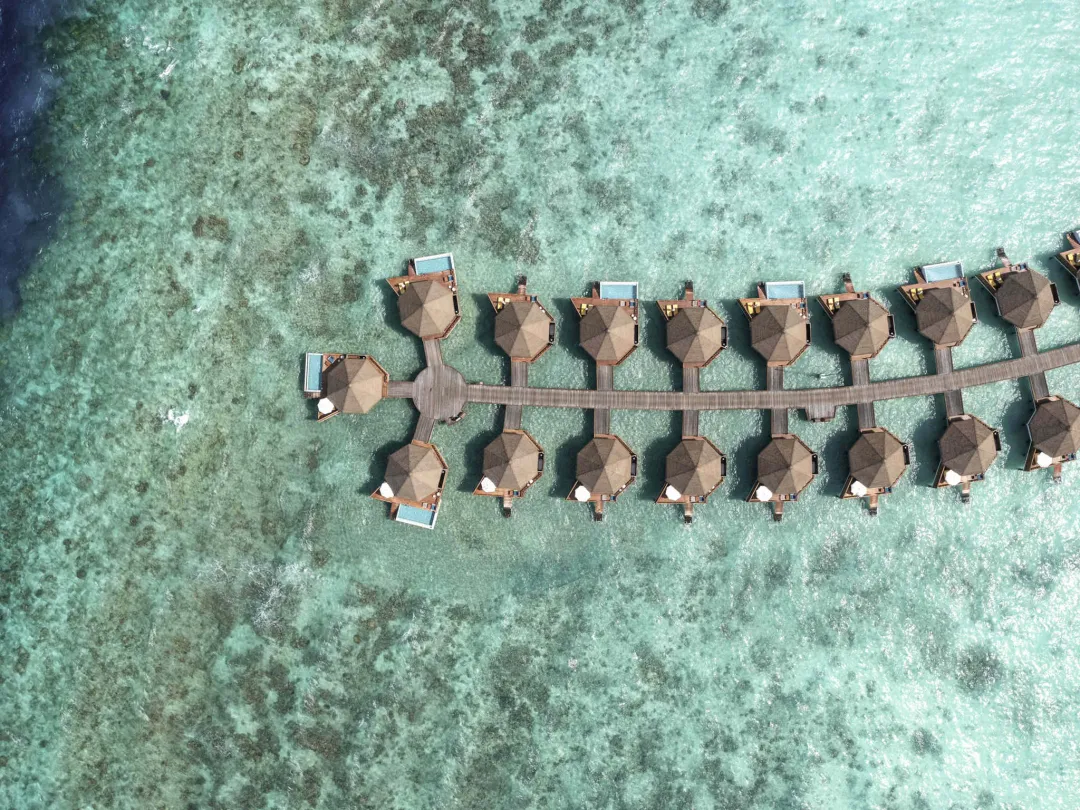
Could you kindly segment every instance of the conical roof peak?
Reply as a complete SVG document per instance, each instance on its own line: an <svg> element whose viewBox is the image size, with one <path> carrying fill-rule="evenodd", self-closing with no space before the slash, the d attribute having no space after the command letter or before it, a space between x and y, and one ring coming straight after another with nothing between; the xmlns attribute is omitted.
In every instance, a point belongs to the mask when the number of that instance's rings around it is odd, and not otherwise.
<svg viewBox="0 0 1080 810"><path fill-rule="evenodd" d="M436 279L421 279L409 283L398 297L399 314L403 325L422 339L441 338L454 323L456 316L453 291L444 283Z"/></svg>
<svg viewBox="0 0 1080 810"><path fill-rule="evenodd" d="M539 477L539 457L541 450L534 440L524 431L504 431L485 448L483 456L483 475L494 483L497 489L519 491L524 489Z"/></svg>
<svg viewBox="0 0 1080 810"><path fill-rule="evenodd" d="M894 435L887 431L862 432L848 452L850 475L869 489L894 486L906 468L903 451L903 445Z"/></svg>
<svg viewBox="0 0 1080 810"><path fill-rule="evenodd" d="M381 400L388 377L385 372L371 357L345 357L332 364L326 374L326 396L333 404L336 410L345 413L367 413Z"/></svg>
<svg viewBox="0 0 1080 810"><path fill-rule="evenodd" d="M391 454L388 459L385 480L396 497L415 502L424 502L431 498L438 491L446 469L438 453L432 445L413 441Z"/></svg>
<svg viewBox="0 0 1080 810"><path fill-rule="evenodd" d="M631 352L635 345L635 330L637 323L627 306L596 305L589 308L580 323L580 346L598 362L614 364L619 362Z"/></svg>
<svg viewBox="0 0 1080 810"><path fill-rule="evenodd" d="M618 438L610 436L596 436L578 454L576 468L576 476L580 484L594 494L605 495L614 495L632 480L632 454L628 447Z"/></svg>
<svg viewBox="0 0 1080 810"><path fill-rule="evenodd" d="M723 468L722 455L711 442L703 438L684 438L667 456L665 467L667 485L674 487L680 494L701 497L707 496L723 482Z"/></svg>
<svg viewBox="0 0 1080 810"><path fill-rule="evenodd" d="M536 358L549 344L551 317L541 305L534 301L513 301L503 305L495 316L495 341L504 352L513 359L530 361Z"/></svg>
<svg viewBox="0 0 1080 810"><path fill-rule="evenodd" d="M776 494L792 495L800 492L808 486L814 478L813 465L813 454L807 446L796 437L781 436L774 437L766 447L759 453L757 478L759 484L763 485Z"/></svg>
<svg viewBox="0 0 1080 810"><path fill-rule="evenodd" d="M700 365L711 361L723 347L723 320L707 307L681 307L668 321L666 327L667 348L684 364Z"/></svg>
<svg viewBox="0 0 1080 810"><path fill-rule="evenodd" d="M1058 399L1040 401L1028 424L1028 432L1034 448L1054 458L1060 458L1080 451L1080 408L1067 400Z"/></svg>
<svg viewBox="0 0 1080 810"><path fill-rule="evenodd" d="M953 346L959 344L966 337L974 322L970 299L955 286L927 288L916 306L916 318L918 331L937 345L944 346Z"/></svg>
<svg viewBox="0 0 1080 810"><path fill-rule="evenodd" d="M1041 274L1028 270L1010 272L1004 275L1001 284L995 291L994 295L1000 315L1004 319L1018 328L1030 329L1042 326L1050 315L1055 304L1049 280Z"/></svg>
<svg viewBox="0 0 1080 810"><path fill-rule="evenodd" d="M751 343L754 349L770 363L789 363L795 360L807 345L807 321L799 310L789 305L782 306L764 306L751 320Z"/></svg>
<svg viewBox="0 0 1080 810"><path fill-rule="evenodd" d="M993 430L979 419L969 416L951 421L939 441L939 449L943 466L965 477L985 473L996 457L997 449Z"/></svg>
<svg viewBox="0 0 1080 810"><path fill-rule="evenodd" d="M832 319L835 342L854 357L869 357L877 354L890 339L888 313L882 305L872 298L843 299Z"/></svg>

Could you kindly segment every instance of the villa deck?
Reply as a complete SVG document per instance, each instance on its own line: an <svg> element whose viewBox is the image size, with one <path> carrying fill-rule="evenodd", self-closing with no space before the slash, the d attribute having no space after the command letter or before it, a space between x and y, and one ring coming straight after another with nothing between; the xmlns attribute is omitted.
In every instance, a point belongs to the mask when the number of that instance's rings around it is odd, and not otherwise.
<svg viewBox="0 0 1080 810"><path fill-rule="evenodd" d="M1080 290L1080 233L1073 231L1066 234L1065 237L1070 246L1068 249L1057 254L1057 258L1059 262L1063 267L1075 280Z"/></svg>

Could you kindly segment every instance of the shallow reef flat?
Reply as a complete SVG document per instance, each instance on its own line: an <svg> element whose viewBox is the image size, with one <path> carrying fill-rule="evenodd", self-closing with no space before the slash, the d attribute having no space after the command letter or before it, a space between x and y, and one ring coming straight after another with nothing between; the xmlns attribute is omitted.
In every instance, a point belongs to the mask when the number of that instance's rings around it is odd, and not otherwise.
<svg viewBox="0 0 1080 810"><path fill-rule="evenodd" d="M1080 335L1080 294L1051 259L1077 221L1079 160L1069 114L1076 78L1070 4L1029 0L969 5L712 2L217 0L197 3L103 0L48 33L47 54L62 82L36 154L65 189L67 204L22 288L23 307L0 331L0 806L15 808L812 808L1073 808L1080 789L1074 754L1080 734L1078 471L1066 466L1064 485L1023 470L1030 403L1022 382L965 391L966 409L1002 431L1002 454L965 508L954 491L931 489L944 407L930 398L880 403L876 420L912 446L915 461L877 518L840 497L856 414L817 425L792 416L792 429L821 456L823 472L778 525L746 498L766 427L762 413L702 413L701 429L729 458L728 479L687 528L677 508L654 505L679 428L676 414L614 412L611 426L641 457L638 480L596 525L582 506L564 501L591 415L527 408L523 423L549 455L544 475L504 521L494 499L475 497L483 449L502 425L495 406L472 406L461 425L436 429L450 472L436 532L396 526L370 495L416 420L407 401L384 400L370 414L318 424L298 385L303 351L369 352L398 380L423 367L421 345L400 327L388 278L410 257L454 251L464 316L443 351L469 381L504 382L510 370L495 344L487 292L510 290L520 273L557 319L558 341L530 370L533 386L590 386L571 301L595 279L638 280L643 299L677 298L686 278L731 326L731 347L702 374L702 390L765 385L738 302L762 279L803 279L811 296L840 290L843 272L890 307L899 333L872 366L875 380L927 372L934 358L897 290L917 264L961 258L971 273L993 266L996 245L1058 282L1063 299L1038 337L1047 349ZM664 350L661 314L646 306L641 347L615 374L617 387L654 390L677 386L680 370ZM789 388L844 384L848 365L816 310L814 344L786 375ZM1019 355L987 292L973 291L982 320L954 356L957 368ZM1048 373L1052 392L1080 400L1075 369Z"/></svg>

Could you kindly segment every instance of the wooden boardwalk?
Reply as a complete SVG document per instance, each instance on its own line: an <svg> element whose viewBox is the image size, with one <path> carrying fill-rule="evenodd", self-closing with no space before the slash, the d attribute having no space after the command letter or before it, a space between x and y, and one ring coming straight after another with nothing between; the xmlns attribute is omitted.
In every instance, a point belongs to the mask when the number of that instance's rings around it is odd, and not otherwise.
<svg viewBox="0 0 1080 810"><path fill-rule="evenodd" d="M874 402L857 403L857 416L859 431L877 427ZM865 386L870 384L869 360L865 358L851 360L851 370L853 386Z"/></svg>
<svg viewBox="0 0 1080 810"><path fill-rule="evenodd" d="M945 402L947 419L952 419L965 413L962 394L959 386L955 388L943 391ZM935 363L937 376L954 374L952 347L935 347Z"/></svg>
<svg viewBox="0 0 1080 810"><path fill-rule="evenodd" d="M391 380L388 384L386 398L408 399L412 399L414 391L414 381L397 381Z"/></svg>
<svg viewBox="0 0 1080 810"><path fill-rule="evenodd" d="M593 435L607 435L611 433L611 408L599 407L593 409L594 424ZM597 391L612 392L614 388L614 366L608 365L596 365L596 379Z"/></svg>
<svg viewBox="0 0 1080 810"><path fill-rule="evenodd" d="M773 407L770 414L770 429L773 436L789 434L789 413L787 408ZM784 387L784 366L768 366L767 371L766 382L768 391L782 391Z"/></svg>
<svg viewBox="0 0 1080 810"><path fill-rule="evenodd" d="M1047 380L1044 372L1037 372L1027 377L1033 399L1037 402L1050 396ZM1016 330L1022 356L1026 357L1037 355L1038 351L1034 330Z"/></svg>
<svg viewBox="0 0 1080 810"><path fill-rule="evenodd" d="M826 407L833 408L883 400L932 395L1025 377L1080 362L1080 343L1074 343L1033 355L971 367L947 373L901 378L861 385L811 389L718 391L696 393L653 391L596 391L584 389L521 388L472 384L465 387L468 401L493 404L518 404L531 406L588 409L602 408L628 410L758 410Z"/></svg>
<svg viewBox="0 0 1080 810"><path fill-rule="evenodd" d="M413 383L412 397L419 411L437 421L445 421L455 418L463 411L467 398L467 387L463 376L454 368L444 364L439 339L425 339L423 343L427 367L421 371Z"/></svg>
<svg viewBox="0 0 1080 810"><path fill-rule="evenodd" d="M694 409L688 409L682 411L682 436L689 437L700 435L700 426L699 411ZM682 389L684 393L700 393L700 367L683 366L683 384Z"/></svg>
<svg viewBox="0 0 1080 810"><path fill-rule="evenodd" d="M830 421L834 418L836 409L833 407L819 403L812 403L805 408L806 417L811 421L825 422Z"/></svg>
<svg viewBox="0 0 1080 810"><path fill-rule="evenodd" d="M528 387L529 363L522 361L511 361L511 386L518 387ZM505 409L504 420L504 429L520 429L522 418L522 406L518 404L508 404Z"/></svg>
<svg viewBox="0 0 1080 810"><path fill-rule="evenodd" d="M422 414L419 417L417 425L414 431L413 439L417 441L421 441L426 443L430 443L433 431L435 420Z"/></svg>
<svg viewBox="0 0 1080 810"><path fill-rule="evenodd" d="M529 369L530 365L529 362L521 361L513 361L511 364L511 386L517 386L524 387L528 386Z"/></svg>
<svg viewBox="0 0 1080 810"><path fill-rule="evenodd" d="M425 356L425 361L427 366L443 365L443 360L441 350L441 343L439 339L424 339L423 345Z"/></svg>

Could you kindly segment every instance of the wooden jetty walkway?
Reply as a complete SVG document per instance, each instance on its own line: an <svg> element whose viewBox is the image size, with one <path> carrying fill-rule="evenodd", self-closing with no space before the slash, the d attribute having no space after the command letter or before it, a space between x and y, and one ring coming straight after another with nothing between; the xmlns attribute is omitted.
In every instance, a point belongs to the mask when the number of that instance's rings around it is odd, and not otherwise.
<svg viewBox="0 0 1080 810"><path fill-rule="evenodd" d="M775 407L770 409L770 428L772 435L783 435L789 433L789 413L787 407ZM784 391L784 366L771 366L767 368L766 382L767 390L772 391Z"/></svg>
<svg viewBox="0 0 1080 810"><path fill-rule="evenodd" d="M568 499L593 502L594 518L635 480L638 457L612 430L612 410L681 411L682 439L666 460L666 483L656 502L682 505L686 522L726 477L726 458L700 431L701 410L768 410L772 442L759 456L759 480L748 500L771 502L778 520L786 501L795 501L818 472L817 456L790 432L789 411L801 408L812 422L832 420L838 408L855 406L860 436L849 452L849 475L842 497L868 498L873 515L880 495L889 493L910 462L908 446L876 423L876 401L942 394L949 423L939 445L942 457L935 486L963 484L964 501L1001 448L998 432L964 411L962 389L1027 378L1036 413L1029 424L1031 443L1026 469L1051 466L1058 481L1062 464L1080 457L1080 408L1050 393L1046 371L1080 363L1080 341L1040 352L1034 333L1059 301L1056 286L1024 265L1013 265L999 248L1002 266L978 275L997 302L999 315L1015 326L1021 356L956 370L952 352L979 320L960 261L916 268L916 281L900 288L916 315L919 332L934 343L935 373L873 382L869 362L896 333L891 314L867 292L857 292L846 274L844 292L818 297L832 321L835 341L849 352L851 385L786 390L784 370L810 346L811 326L802 282L762 282L757 297L739 300L751 323L751 346L766 359L766 389L701 391L700 373L727 345L727 326L687 284L682 299L656 301L667 323L667 348L682 364L682 391L617 390L613 370L639 346L637 282L596 283L591 298L571 298L581 322L581 346L595 361L595 389L530 387L528 367L555 343L555 320L520 278L515 293L488 293L496 315L495 341L510 358L509 386L469 382L443 359L441 342L461 319L453 257L448 253L409 261L407 274L388 280L396 293L402 324L422 340L425 365L413 381L392 380L373 357L309 352L305 357L304 395L318 401L319 420L341 413L365 413L382 398L411 400L419 413L412 440L388 462L387 479L372 496L389 503L397 520L432 528L437 517L448 465L431 442L436 423L458 423L468 403L504 405L504 431L484 450L484 473L474 493L500 498L504 515L544 471L544 451L521 425L524 407L564 408L593 411L593 441L578 454L578 480ZM969 444L978 450L979 464L967 463Z"/></svg>
<svg viewBox="0 0 1080 810"><path fill-rule="evenodd" d="M524 388L528 386L529 368L530 363L522 361L511 361L511 386ZM504 429L521 429L522 405L511 404L506 406L504 418Z"/></svg>
<svg viewBox="0 0 1080 810"><path fill-rule="evenodd" d="M865 386L870 384L869 360L865 358L851 359L850 363L853 386ZM857 403L857 418L859 430L864 430L877 427L874 401Z"/></svg>
<svg viewBox="0 0 1080 810"><path fill-rule="evenodd" d="M946 418L951 419L965 414L962 394L960 388L943 391L946 408ZM935 366L937 375L949 375L954 373L952 347L935 347Z"/></svg>
<svg viewBox="0 0 1080 810"><path fill-rule="evenodd" d="M593 435L611 435L611 407L596 407L593 413ZM606 392L614 391L614 365L598 365L595 367L596 373L596 390Z"/></svg>
<svg viewBox="0 0 1080 810"><path fill-rule="evenodd" d="M941 394L946 392L1027 377L1080 362L1080 342L1030 355L937 374L908 377L857 385L820 388L773 390L746 390L695 392L568 389L501 386L479 383L465 385L465 400L476 403L597 410L744 410L805 409L817 407L836 408L884 400ZM390 383L387 397L412 398L420 411L431 407L432 392L417 390L423 385L430 385L430 381L419 378L413 383Z"/></svg>
<svg viewBox="0 0 1080 810"><path fill-rule="evenodd" d="M460 372L443 362L439 339L428 339L423 341L427 364L414 381L411 396L421 414L428 416L437 421L451 421L462 415L467 398L465 379Z"/></svg>
<svg viewBox="0 0 1080 810"><path fill-rule="evenodd" d="M695 437L699 435L699 426L700 418L698 409L687 409L682 411L682 436L687 437ZM683 384L682 389L684 393L700 393L700 367L683 366Z"/></svg>
<svg viewBox="0 0 1080 810"><path fill-rule="evenodd" d="M1045 372L1036 372L1027 376L1033 398L1037 401L1048 398L1050 394ZM1038 355L1038 350L1034 330L1018 330L1017 335L1022 355L1025 357Z"/></svg>

